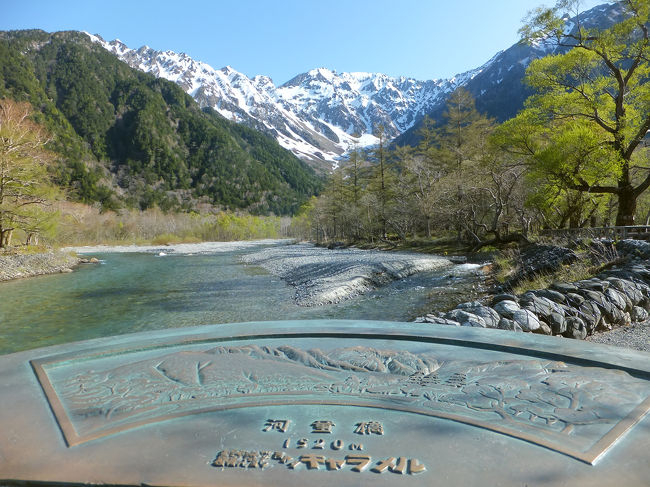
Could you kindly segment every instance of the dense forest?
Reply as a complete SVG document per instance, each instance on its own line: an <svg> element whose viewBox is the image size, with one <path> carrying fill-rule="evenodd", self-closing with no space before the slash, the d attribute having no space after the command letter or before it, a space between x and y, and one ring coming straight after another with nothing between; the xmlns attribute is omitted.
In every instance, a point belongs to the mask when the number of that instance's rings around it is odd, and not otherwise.
<svg viewBox="0 0 650 487"><path fill-rule="evenodd" d="M69 198L90 204L98 204L105 210L122 208L180 210L207 208L235 210L242 209L250 213L285 215L294 213L308 197L318 192L322 182L312 169L280 146L271 138L225 119L212 110L201 110L194 100L175 84L131 68L78 32L11 31L0 33L0 98L30 103L35 109L35 121L46 128L52 138L46 146L57 154L57 163L52 165L53 181L66 189Z"/></svg>

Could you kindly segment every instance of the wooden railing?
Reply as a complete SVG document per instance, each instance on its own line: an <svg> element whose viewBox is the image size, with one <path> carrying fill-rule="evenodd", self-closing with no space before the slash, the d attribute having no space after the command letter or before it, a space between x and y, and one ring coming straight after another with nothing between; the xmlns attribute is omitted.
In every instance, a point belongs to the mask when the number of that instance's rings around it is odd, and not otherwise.
<svg viewBox="0 0 650 487"><path fill-rule="evenodd" d="M583 228L555 229L550 229L542 230L541 234L547 236L576 238L580 237L601 238L608 238L616 240L631 239L650 240L650 226L646 225L636 225L634 226L595 227Z"/></svg>

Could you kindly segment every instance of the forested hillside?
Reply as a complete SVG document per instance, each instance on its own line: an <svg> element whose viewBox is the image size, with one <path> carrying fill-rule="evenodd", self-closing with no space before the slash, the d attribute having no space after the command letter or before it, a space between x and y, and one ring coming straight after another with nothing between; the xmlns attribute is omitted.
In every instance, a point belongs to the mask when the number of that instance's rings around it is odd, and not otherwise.
<svg viewBox="0 0 650 487"><path fill-rule="evenodd" d="M164 209L180 208L191 209L203 204L228 209L245 209L254 214L290 214L319 189L320 181L312 169L268 137L225 119L212 110L201 110L193 99L174 83L134 70L79 32L59 32L53 34L33 30L0 32L0 97L30 102L37 112L37 121L45 125L53 137L48 146L61 156L53 175L58 184L68 189L71 198L88 203L100 203L106 210L124 206L145 209L156 205Z"/></svg>

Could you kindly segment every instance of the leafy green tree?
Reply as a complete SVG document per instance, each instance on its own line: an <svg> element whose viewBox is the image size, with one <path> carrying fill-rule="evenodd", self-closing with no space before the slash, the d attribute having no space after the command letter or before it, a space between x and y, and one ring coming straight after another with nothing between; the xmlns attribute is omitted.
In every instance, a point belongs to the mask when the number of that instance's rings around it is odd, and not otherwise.
<svg viewBox="0 0 650 487"><path fill-rule="evenodd" d="M314 209L317 203L317 198L313 196L309 200L302 205L296 215L291 220L290 226L288 230L289 236L296 237L302 239L307 239L316 238L314 229L313 228L313 215Z"/></svg>
<svg viewBox="0 0 650 487"><path fill-rule="evenodd" d="M11 238L15 230L22 230L27 236L27 243L34 241L36 236L51 228L55 214L50 208L49 202L56 192L49 182L48 166L51 160L50 154L43 148L47 140L41 127L30 121L31 107L27 102L19 103L5 99L0 101L0 248L11 246Z"/></svg>
<svg viewBox="0 0 650 487"><path fill-rule="evenodd" d="M564 54L546 57L532 62L527 72L527 81L536 91L518 116L504 124L500 133L509 135L509 149L532 158L535 172L545 177L548 184L566 191L614 195L618 202L616 225L634 225L637 200L650 186L649 152L641 146L650 128L650 52L649 21L650 3L646 0L620 0L616 2L624 14L624 20L605 30L587 29L579 25L574 33L565 34L561 13L567 9L579 9L580 0L560 0L553 9L538 8L521 32L529 42L553 42L569 50Z"/></svg>

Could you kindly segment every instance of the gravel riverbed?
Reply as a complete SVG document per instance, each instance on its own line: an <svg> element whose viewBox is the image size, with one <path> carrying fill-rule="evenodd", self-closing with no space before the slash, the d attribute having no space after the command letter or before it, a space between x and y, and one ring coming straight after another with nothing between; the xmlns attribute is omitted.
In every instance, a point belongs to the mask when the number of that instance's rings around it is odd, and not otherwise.
<svg viewBox="0 0 650 487"><path fill-rule="evenodd" d="M633 349L643 351L650 352L650 320L647 321L613 329L612 331L599 332L587 337L586 340L603 344Z"/></svg>
<svg viewBox="0 0 650 487"><path fill-rule="evenodd" d="M332 250L308 244L296 244L292 245L266 248L242 257L243 262L259 266L282 279L295 288L295 300L298 305L307 306L330 304L339 302L419 272L436 270L454 266L450 260L438 256L401 252L392 252L354 249L338 249Z"/></svg>
<svg viewBox="0 0 650 487"><path fill-rule="evenodd" d="M262 246L290 244L294 241L290 239L264 239L260 240L219 242L182 243L165 245L108 245L76 246L63 248L62 250L81 254L104 253L144 253L167 254L201 254L237 251Z"/></svg>
<svg viewBox="0 0 650 487"><path fill-rule="evenodd" d="M72 268L80 263L81 259L68 252L56 251L53 250L45 252L32 254L10 254L0 255L0 281L4 281L21 278L56 273L72 272Z"/></svg>

